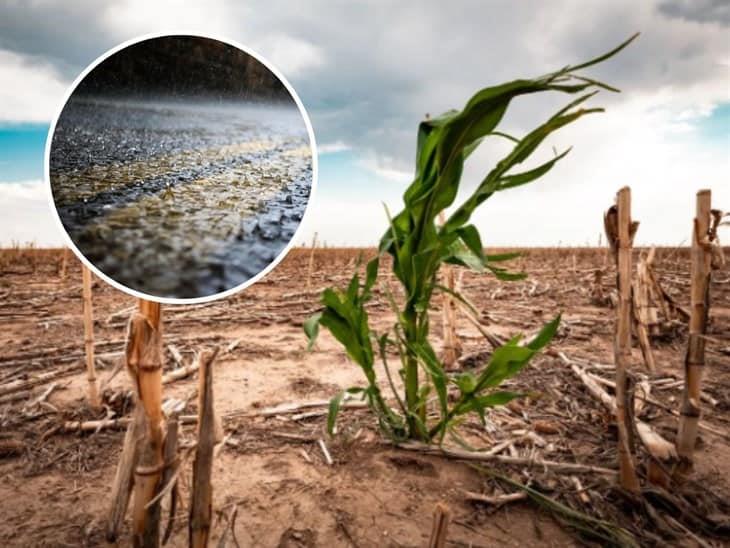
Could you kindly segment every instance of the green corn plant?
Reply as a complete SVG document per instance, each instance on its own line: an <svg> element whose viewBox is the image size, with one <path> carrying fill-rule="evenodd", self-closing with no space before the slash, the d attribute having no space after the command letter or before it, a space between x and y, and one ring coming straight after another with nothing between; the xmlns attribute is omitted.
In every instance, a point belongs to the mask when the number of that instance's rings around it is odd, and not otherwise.
<svg viewBox="0 0 730 548"><path fill-rule="evenodd" d="M533 340L523 344L519 335L494 351L485 367L477 374L467 372L449 376L429 341L429 309L434 293L447 292L466 305L464 297L438 284L438 270L443 263L460 265L481 272L490 272L503 281L522 279L525 274L510 272L498 263L515 258L516 254L488 255L484 253L479 230L468 221L476 208L495 193L532 182L546 173L571 150L565 150L539 166L518 173L511 169L525 161L550 134L588 114L604 111L600 108L578 108L600 89L619 91L612 87L576 72L614 56L634 39L635 35L612 51L582 64L567 67L536 79L522 79L483 89L476 93L461 111L450 111L436 118L421 121L418 129L415 178L403 195L404 209L392 218L386 209L390 225L380 240L378 255L368 263L362 284L357 269L346 289L327 288L320 297L324 309L304 322L304 330L312 346L322 325L344 346L348 355L364 372L368 386L351 388L331 399L328 428L332 432L344 393L361 394L377 416L381 429L394 440L409 438L430 442L442 438L467 413L476 412L483 421L486 408L507 403L520 394L497 389L503 381L517 374L553 337L559 325L559 316L547 324ZM520 139L500 131L498 127L512 99L525 95L551 91L579 96ZM439 212L453 206L459 190L464 163L485 138L508 139L513 145L511 151L497 162L467 198L455 208L442 225L435 224ZM377 278L380 258L387 253L392 257L392 271L402 286L404 296L401 304L388 292L388 298L396 315L395 325L388 332L378 335L370 328L366 308ZM382 362L396 403L390 406L381 392L375 370L376 350ZM404 388L403 398L396 387L387 359L388 349L397 349ZM438 418L427 417L426 408L434 391ZM448 391L450 386L456 386L457 398L450 403Z"/></svg>

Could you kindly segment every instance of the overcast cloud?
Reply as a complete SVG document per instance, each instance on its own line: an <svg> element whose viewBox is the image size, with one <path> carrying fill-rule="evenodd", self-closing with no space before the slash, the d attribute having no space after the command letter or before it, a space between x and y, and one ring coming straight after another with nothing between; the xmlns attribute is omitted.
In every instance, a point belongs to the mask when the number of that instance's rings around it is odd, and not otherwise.
<svg viewBox="0 0 730 548"><path fill-rule="evenodd" d="M412 168L417 123L426 112L433 114L462 105L478 88L521 76L535 76L606 51L637 31L643 32L639 40L619 56L591 71L590 75L622 88L623 94L600 93L593 103L608 107L608 112L567 129L549 144L576 147L544 184L500 197L500 206L491 206L479 215L485 227L495 229L521 211L549 230L541 230L537 239L525 228L515 236L522 243L548 243L544 238L580 243L550 210L573 205L589 226L591 242L600 229L600 214L620 185L631 184L639 194L675 211L683 220L691 209L690 199L699 186L710 186L730 210L728 141L705 141L700 129L720 105L730 102L730 9L725 1L506 2L381 2L357 3L261 1L151 2L140 0L107 3L46 1L0 3L0 72L4 84L0 98L0 119L42 119L61 98L63 88L95 57L120 42L147 32L188 31L219 34L246 44L276 64L294 85L309 112L322 150L331 153L348 149L381 180L391 180L400 192ZM506 123L510 131L525 132L556 109L566 97L539 97L518 104ZM644 215L642 230L647 241L675 241L685 230L663 216L636 205ZM467 177L475 181L494 159L498 145L487 146L467 168ZM319 213L343 202L344 194L329 196L322 193L316 198ZM343 231L355 243L369 243L369 235L361 237L343 218ZM309 219L310 231L316 229L316 218Z"/></svg>

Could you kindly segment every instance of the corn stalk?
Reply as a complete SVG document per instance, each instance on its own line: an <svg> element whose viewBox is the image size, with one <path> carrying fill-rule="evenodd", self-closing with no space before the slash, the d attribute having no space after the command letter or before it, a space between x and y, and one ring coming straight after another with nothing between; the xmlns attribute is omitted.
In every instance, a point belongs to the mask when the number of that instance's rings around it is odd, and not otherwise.
<svg viewBox="0 0 730 548"><path fill-rule="evenodd" d="M631 220L631 193L629 187L624 187L617 193L616 204L609 209L604 218L606 233L616 261L618 299L614 338L614 357L616 372L616 403L615 414L618 432L618 457L620 470L619 483L625 489L633 493L638 493L640 486L636 472L633 411L633 392L630 388L634 378L630 375L631 347L631 316L632 296L631 273L631 253L633 240L639 224Z"/></svg>
<svg viewBox="0 0 730 548"><path fill-rule="evenodd" d="M162 328L160 304L140 299L138 313L134 314L130 321L127 347L125 352L127 367L135 385L137 394L137 405L141 405L144 411L142 415L144 436L140 443L138 460L135 472L135 480L133 518L133 546L159 546L159 533L160 509L159 502L147 506L155 497L160 487L160 480L164 468L163 451L163 418L161 405L162 391Z"/></svg>
<svg viewBox="0 0 730 548"><path fill-rule="evenodd" d="M86 361L89 405L94 409L99 409L101 405L99 394L99 390L96 377L93 320L92 287L92 275L90 270L86 266L82 264L82 284L83 306L84 337Z"/></svg>
<svg viewBox="0 0 730 548"><path fill-rule="evenodd" d="M347 392L364 396L378 417L381 428L394 439L408 438L429 441L443 436L463 414L474 411L483 419L486 407L504 404L520 394L495 390L503 380L517 374L541 348L551 340L558 327L559 317L547 324L533 341L522 345L518 336L496 350L481 374L463 373L449 377L430 343L429 311L434 293L448 293L461 302L466 302L461 296L438 283L439 268L444 264L457 264L482 272L490 272L502 280L524 279L524 274L510 272L497 263L514 258L517 254L485 255L477 226L469 223L472 213L486 200L496 193L532 182L551 170L571 149L565 150L537 167L514 173L513 168L527 160L545 139L554 132L588 114L602 112L602 108L580 108L600 88L617 91L612 87L576 73L614 55L630 43L634 36L613 50L585 63L567 67L535 79L522 79L483 89L476 93L461 111L450 111L438 117L421 121L418 131L415 177L403 196L404 209L388 221L390 225L381 239L377 256L367 264L364 284L356 271L346 289L327 288L322 295L323 310L305 322L304 328L312 346L321 324L345 347L348 355L365 373L368 386L351 388ZM579 96L520 139L507 134L498 127L513 99L542 92L557 92ZM378 272L379 260L383 254L391 255L393 273L403 288L404 302L399 303L390 295L390 302L396 314L396 322L389 332L377 336L370 328L365 304L370 300ZM512 150L495 165L462 203L454 208L465 160L488 138L505 139L513 144ZM374 340L384 364L398 407L392 409L383 398L376 378ZM404 386L403 399L391 377L386 357L389 348L395 348L400 358L400 373ZM433 390L436 396L438 411L437 420L427 423L426 404ZM343 393L331 400L329 427L333 428ZM460 394L450 405L447 394L449 384L456 385ZM442 225L437 226L436 218L441 211L449 208L453 211Z"/></svg>
<svg viewBox="0 0 730 548"><path fill-rule="evenodd" d="M676 443L678 453L683 462L683 468L691 469L699 420L701 412L700 401L702 376L705 364L705 338L709 308L709 298L711 263L712 258L710 232L711 202L711 190L702 190L697 193L696 214L694 222L691 258L691 304L688 345L685 360L685 380L679 425Z"/></svg>
<svg viewBox="0 0 730 548"><path fill-rule="evenodd" d="M200 355L200 369L198 413L198 440L193 467L193 476L189 514L189 525L188 529L189 547L194 548L204 548L208 546L212 517L212 469L216 439L216 422L213 387L213 362L218 353L218 348L211 351L206 351Z"/></svg>

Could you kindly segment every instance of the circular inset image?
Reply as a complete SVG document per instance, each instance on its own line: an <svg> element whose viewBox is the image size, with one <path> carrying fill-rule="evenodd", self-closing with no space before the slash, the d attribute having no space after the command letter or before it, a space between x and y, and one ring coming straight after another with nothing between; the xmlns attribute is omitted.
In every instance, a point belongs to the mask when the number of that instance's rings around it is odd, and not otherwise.
<svg viewBox="0 0 730 548"><path fill-rule="evenodd" d="M273 267L287 251L302 220L317 176L315 142L308 116L293 89L275 69L251 53L230 43L202 36L170 35L141 39L115 48L96 61L77 79L51 129L46 149L47 175L56 212L73 249L88 266L113 285L136 296L162 302L200 302L223 296L249 285Z"/></svg>

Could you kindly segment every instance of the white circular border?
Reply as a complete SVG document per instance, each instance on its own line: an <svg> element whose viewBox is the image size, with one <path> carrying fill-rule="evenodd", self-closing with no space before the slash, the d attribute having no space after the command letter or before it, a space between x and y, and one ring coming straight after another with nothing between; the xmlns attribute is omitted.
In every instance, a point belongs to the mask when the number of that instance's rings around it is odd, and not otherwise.
<svg viewBox="0 0 730 548"><path fill-rule="evenodd" d="M135 297L164 304L199 304L227 298L257 282L272 270L283 260L295 243L295 239L305 224L318 181L318 155L315 137L310 118L300 98L289 82L277 68L261 55L247 47L227 38L183 30L179 31L145 34L126 41L107 51L94 60L73 82L66 93L50 125L45 147L44 162L44 175L50 204L57 224L64 236L68 245L80 261L97 276L117 289ZM54 200L50 176L50 149L56 125L68 100L81 82L90 72L110 56L132 45L148 40L170 36L187 36L215 40L236 48L255 58L280 80L294 100L303 119L308 133L312 158L312 178L308 200L301 220L290 240L284 248L267 266L254 276L239 285L219 293L208 296L184 299L161 297L146 294L123 285L102 272L80 252L63 225Z"/></svg>

